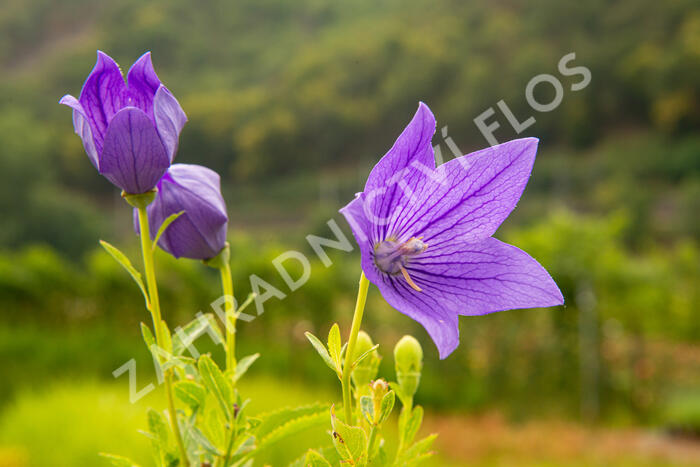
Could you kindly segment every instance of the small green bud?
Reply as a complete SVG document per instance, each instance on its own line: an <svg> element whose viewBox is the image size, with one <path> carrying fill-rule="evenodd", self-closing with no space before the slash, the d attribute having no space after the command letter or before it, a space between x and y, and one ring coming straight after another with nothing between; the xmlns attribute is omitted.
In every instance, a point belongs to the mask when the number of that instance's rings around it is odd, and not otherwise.
<svg viewBox="0 0 700 467"><path fill-rule="evenodd" d="M389 385L386 381L382 379L374 380L370 385L371 396L373 402L375 418L381 411L381 404L384 397L389 391Z"/></svg>
<svg viewBox="0 0 700 467"><path fill-rule="evenodd" d="M399 340L394 349L395 367L398 383L406 396L413 397L419 385L423 361L423 352L420 344L413 336L406 335Z"/></svg>
<svg viewBox="0 0 700 467"><path fill-rule="evenodd" d="M374 344L370 336L364 331L360 330L358 334L356 343L355 352L353 356L353 360L357 359L360 356L374 346Z"/></svg>
<svg viewBox="0 0 700 467"><path fill-rule="evenodd" d="M376 378L381 358L376 350L375 350L358 364L354 369L352 373L352 378L356 388L366 388L372 380ZM355 350L353 357L354 361L374 346L372 339L366 332L360 331L358 335ZM366 391L359 389L358 394Z"/></svg>

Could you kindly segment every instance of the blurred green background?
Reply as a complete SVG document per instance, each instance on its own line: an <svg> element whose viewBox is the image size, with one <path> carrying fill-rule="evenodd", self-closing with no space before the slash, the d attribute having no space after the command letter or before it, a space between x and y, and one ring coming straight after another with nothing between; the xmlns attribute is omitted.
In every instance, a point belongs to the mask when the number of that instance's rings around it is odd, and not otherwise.
<svg viewBox="0 0 700 467"><path fill-rule="evenodd" d="M305 235L332 236L325 222L333 218L346 228L337 211L360 189L371 166L391 145L423 99L464 153L488 145L472 120L493 106L499 141L526 135L542 139L533 175L518 208L495 235L528 251L549 270L564 292L566 307L461 318L462 344L443 362L422 329L371 293L364 325L383 349L382 375L393 379L391 348L404 332L418 336L426 351L425 375L417 398L428 410L426 431L440 432L435 465L700 465L700 6L693 0L603 0L407 1L238 0L182 1L2 0L0 16L0 467L102 465L98 451L125 453L148 463L143 407L163 405L155 393L135 405L128 404L128 378L113 379L112 371L135 357L140 389L156 379L137 323L148 320L140 294L127 275L96 244L101 237L139 257L130 212L114 187L96 174L72 128L70 111L56 102L64 93L78 94L100 48L126 68L149 49L160 78L179 99L190 120L182 132L178 161L206 165L220 172L231 219L234 278L239 300L248 294L251 272L289 293L270 261L281 252L294 248L314 257ZM261 317L240 327L241 354L263 351L245 387L259 411L319 397L339 398L338 384L304 340L303 331L325 335L334 319L348 330L360 264L356 253L334 252L329 269L315 259L309 282L282 301L269 300ZM184 324L219 295L217 275L195 262L171 259L161 252L157 257L165 313L171 325ZM565 90L561 106L546 114L531 109L524 95L528 80L542 72L557 76ZM581 92L569 88L581 79L557 72L560 58L572 52L593 78ZM534 115L536 123L518 136L495 105L502 98L520 121ZM268 462L277 466L301 453L295 439ZM448 159L450 152L438 131L433 141ZM542 103L553 99L545 84L536 95Z"/></svg>

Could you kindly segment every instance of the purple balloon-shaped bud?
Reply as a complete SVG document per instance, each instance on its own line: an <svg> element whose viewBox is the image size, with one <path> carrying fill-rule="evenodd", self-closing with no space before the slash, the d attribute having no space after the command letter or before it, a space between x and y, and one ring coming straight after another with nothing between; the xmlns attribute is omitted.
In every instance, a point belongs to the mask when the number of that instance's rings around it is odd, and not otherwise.
<svg viewBox="0 0 700 467"><path fill-rule="evenodd" d="M119 66L113 59L99 50L97 62L82 88L79 99L69 95L63 97L59 102L72 108L75 132L80 136L89 158L98 171L115 185L129 194L143 193L152 189L173 161L177 150L179 134L187 119L177 100L160 81L153 68L150 52L140 57L129 70L126 84Z"/></svg>
<svg viewBox="0 0 700 467"><path fill-rule="evenodd" d="M203 166L186 164L175 164L170 167L157 184L157 194L154 200L147 208L151 234L153 238L165 220L171 215L185 211L166 228L159 240L158 245L164 250L177 258L182 257L204 260L217 256L225 246L228 222L226 206L220 191L220 178L217 173Z"/></svg>

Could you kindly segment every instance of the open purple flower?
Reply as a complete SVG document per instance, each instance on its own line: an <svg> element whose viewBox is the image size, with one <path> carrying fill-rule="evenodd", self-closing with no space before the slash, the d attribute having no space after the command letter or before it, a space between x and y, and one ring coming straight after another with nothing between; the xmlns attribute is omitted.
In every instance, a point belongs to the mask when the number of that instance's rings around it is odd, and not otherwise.
<svg viewBox="0 0 700 467"><path fill-rule="evenodd" d="M160 81L153 68L149 52L140 57L128 71L126 84L119 67L113 59L99 50L97 62L82 88L79 99L69 95L64 96L59 102L72 108L75 132L80 136L89 158L99 172L114 184L129 194L143 193L152 189L173 161L177 150L179 134L187 119L177 100Z"/></svg>
<svg viewBox="0 0 700 467"><path fill-rule="evenodd" d="M172 164L157 185L158 192L154 200L147 208L151 234L153 238L163 222L171 215L185 211L167 227L159 240L158 245L164 250L177 258L182 257L205 260L217 256L225 246L227 233L228 217L225 203L220 191L220 177L216 172L203 166L186 164ZM138 231L138 223L135 209L135 224Z"/></svg>
<svg viewBox="0 0 700 467"><path fill-rule="evenodd" d="M514 208L522 193L532 170L538 142L535 138L519 139L454 159L436 168L431 139L435 131L435 119L428 107L421 103L414 117L389 151L370 172L364 191L340 211L350 224L361 251L363 272L377 286L389 304L423 325L438 347L441 359L447 357L459 344L458 315L479 315L510 309L563 305L562 294L546 270L526 253L491 236Z"/></svg>

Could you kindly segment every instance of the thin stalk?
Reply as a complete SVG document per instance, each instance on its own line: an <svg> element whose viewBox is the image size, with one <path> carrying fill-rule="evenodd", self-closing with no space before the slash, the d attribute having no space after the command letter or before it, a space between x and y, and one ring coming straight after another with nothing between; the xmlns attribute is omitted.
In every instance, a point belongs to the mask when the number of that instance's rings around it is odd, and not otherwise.
<svg viewBox="0 0 700 467"><path fill-rule="evenodd" d="M235 374L236 367L235 346L236 333L235 329L236 323L236 317L234 307L234 303L229 303L228 298L230 297L233 301L233 294L234 292L230 265L227 260L220 268L222 287L224 295L226 299L225 304L225 311L226 321L225 325L226 331L226 367L231 373L231 375Z"/></svg>
<svg viewBox="0 0 700 467"><path fill-rule="evenodd" d="M351 378L353 358L358 334L360 330L365 306L369 283L363 271L360 277L357 299L352 324L345 355L342 378L342 385L343 401L345 413L345 422L350 425L353 425L353 416L351 392Z"/></svg>
<svg viewBox="0 0 700 467"><path fill-rule="evenodd" d="M162 325L162 317L160 307L159 298L155 273L152 242L150 234L150 229L146 207L138 207L138 213L141 243L143 259L148 291L151 315L153 322L157 346L162 348L164 340ZM166 396L171 425L180 453L183 467L189 466L187 454L180 431L175 407L173 398L172 381L172 369L169 369L164 372L164 379Z"/></svg>
<svg viewBox="0 0 700 467"><path fill-rule="evenodd" d="M378 427L376 424L372 424L370 431L369 439L368 443L367 452L368 459L371 460L372 453L376 439L378 431L379 431Z"/></svg>

